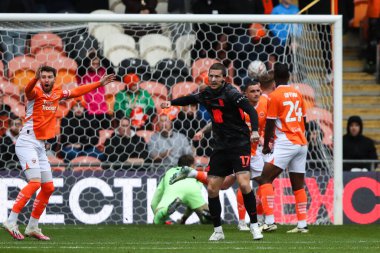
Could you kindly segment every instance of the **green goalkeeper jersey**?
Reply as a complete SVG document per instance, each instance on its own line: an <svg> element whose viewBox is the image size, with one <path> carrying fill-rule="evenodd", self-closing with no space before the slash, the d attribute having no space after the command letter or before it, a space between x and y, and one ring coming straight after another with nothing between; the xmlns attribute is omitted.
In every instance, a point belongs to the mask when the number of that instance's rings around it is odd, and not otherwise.
<svg viewBox="0 0 380 253"><path fill-rule="evenodd" d="M205 204L205 201L202 195L201 190L203 186L200 182L193 178L187 178L170 185L169 181L173 174L180 171L181 167L173 167L167 171L161 180L156 190L152 200L151 206L153 211L160 207L164 207L172 202L169 202L177 198L181 198L182 203L186 205L192 209L195 209Z"/></svg>

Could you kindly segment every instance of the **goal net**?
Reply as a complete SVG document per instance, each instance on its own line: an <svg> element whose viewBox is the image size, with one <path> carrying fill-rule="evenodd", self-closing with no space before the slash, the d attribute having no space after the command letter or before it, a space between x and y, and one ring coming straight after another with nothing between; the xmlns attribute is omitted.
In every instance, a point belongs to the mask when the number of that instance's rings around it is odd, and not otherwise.
<svg viewBox="0 0 380 253"><path fill-rule="evenodd" d="M54 173L55 192L42 219L46 223L65 223L86 224L151 223L153 219L150 203L158 182L168 168L175 165L179 156L189 153L195 153L197 168L206 168L213 144L211 135L206 135L200 142L193 139L195 133L210 121L210 117L202 107L174 107L163 111L159 106L162 101L196 92L206 85L208 68L215 62L222 62L228 69L228 81L239 88L257 78L256 69L249 64L258 60L264 63L267 71L272 70L275 62L287 63L291 71L291 84L302 93L307 105L307 136L309 141L306 174L306 186L308 197L308 222L318 224L333 224L334 210L334 182L333 127L336 123L333 118L334 61L333 52L334 27L332 22L298 22L280 23L258 18L253 22L248 19L236 22L236 16L225 16L209 23L204 17L191 15L192 22L181 22L178 15L161 21L131 15L142 22L122 22L127 17L109 13L91 19L91 15L70 15L46 22L47 17L30 21L0 21L0 38L2 57L0 68L0 87L4 94L3 103L10 106L11 113L3 109L1 117L2 135L18 130L17 118L25 119L25 101L24 87L34 75L39 65L46 63L57 69L56 87L71 89L84 84L97 81L106 73L116 73L117 81L84 96L79 100L62 101L59 105L57 116L56 138L47 142L47 151ZM0 221L5 220L20 188L26 183L14 156L14 138L9 142L1 142ZM275 216L278 223L296 223L295 204L288 176L285 172L275 183ZM235 187L222 192L223 218L227 224L237 222ZM165 129L178 133L179 138L162 138ZM33 203L28 203L22 222L28 217ZM179 210L170 217L175 220L181 216ZM193 215L188 222L197 222L197 218ZM158 153L168 153L158 158ZM119 17L118 22L109 18Z"/></svg>

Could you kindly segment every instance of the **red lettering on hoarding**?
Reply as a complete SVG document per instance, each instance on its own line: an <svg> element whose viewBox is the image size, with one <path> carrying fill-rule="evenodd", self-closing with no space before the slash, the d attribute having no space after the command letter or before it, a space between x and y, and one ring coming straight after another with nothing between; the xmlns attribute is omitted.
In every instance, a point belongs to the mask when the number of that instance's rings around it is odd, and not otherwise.
<svg viewBox="0 0 380 253"><path fill-rule="evenodd" d="M321 207L324 205L330 219L333 223L333 209L334 189L334 185L333 180L331 177L327 183L326 189L324 194L322 194L318 186L317 182L315 178L306 178L305 181L307 191L310 197L308 200L309 206L307 212L307 219L308 223L315 223L317 219L318 213ZM284 205L295 205L295 198L291 189L291 184L289 178L278 178L273 183L275 190L275 200L274 213L276 222L281 223L297 223L297 217L294 208L294 213L284 213Z"/></svg>
<svg viewBox="0 0 380 253"><path fill-rule="evenodd" d="M367 177L360 177L352 180L345 185L343 199L343 209L346 216L353 222L360 224L367 224L372 223L380 219L380 204L376 204L374 208L370 212L366 213L361 213L356 210L352 202L354 193L359 189L364 188L371 190L375 196L380 197L380 183L374 179Z"/></svg>

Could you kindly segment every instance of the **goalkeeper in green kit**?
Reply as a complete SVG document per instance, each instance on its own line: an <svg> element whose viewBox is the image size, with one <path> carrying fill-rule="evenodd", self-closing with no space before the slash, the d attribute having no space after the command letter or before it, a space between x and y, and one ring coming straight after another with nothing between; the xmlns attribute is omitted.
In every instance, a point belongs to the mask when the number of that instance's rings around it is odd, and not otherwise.
<svg viewBox="0 0 380 253"><path fill-rule="evenodd" d="M188 178L180 181L173 185L169 185L170 178L184 166L193 167L195 162L193 156L189 155L184 155L179 158L177 167L170 168L165 174L161 180L156 190L152 200L151 207L154 213L154 224L164 224L169 217L182 202L188 209L178 223L185 224L187 218L195 211L198 216L201 223L210 223L210 216L208 207L201 193L201 190L203 186L200 182L192 178Z"/></svg>

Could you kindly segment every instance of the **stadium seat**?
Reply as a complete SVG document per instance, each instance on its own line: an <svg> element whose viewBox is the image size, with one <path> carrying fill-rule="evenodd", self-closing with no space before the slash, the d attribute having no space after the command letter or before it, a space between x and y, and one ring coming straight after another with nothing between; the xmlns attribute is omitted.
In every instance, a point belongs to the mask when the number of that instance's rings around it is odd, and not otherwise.
<svg viewBox="0 0 380 253"><path fill-rule="evenodd" d="M299 90L302 95L303 96L306 107L306 109L311 108L315 106L315 92L313 88L307 84L301 83L295 83L290 85L296 89Z"/></svg>
<svg viewBox="0 0 380 253"><path fill-rule="evenodd" d="M116 13L123 14L125 13L125 10L126 8L124 4L121 0L109 0L109 9Z"/></svg>
<svg viewBox="0 0 380 253"><path fill-rule="evenodd" d="M139 75L141 80L145 81L149 81L152 79L152 75L150 70L150 66L148 62L142 59L135 58L131 58L129 59L125 59L121 62L120 63L118 69L118 77L122 79L126 74L134 73Z"/></svg>
<svg viewBox="0 0 380 253"><path fill-rule="evenodd" d="M55 61L51 62L51 66L57 69L56 84L60 85L68 83L77 83L76 74L78 66L78 65L75 60L72 59L67 57L61 57Z"/></svg>
<svg viewBox="0 0 380 253"><path fill-rule="evenodd" d="M114 130L104 129L103 129L99 131L99 139L98 143L96 147L101 151L103 152L105 147L104 146L105 143L107 139L111 137L114 132Z"/></svg>
<svg viewBox="0 0 380 253"><path fill-rule="evenodd" d="M17 116L21 118L24 118L25 116L25 107L24 103L21 102L17 99L11 96L4 96L3 99L3 103L9 105L11 108L11 112L15 114Z"/></svg>
<svg viewBox="0 0 380 253"><path fill-rule="evenodd" d="M151 142L150 141L151 136L154 134L154 131L146 130L138 130L137 132L136 130L136 135L140 137L144 138L145 142L147 143Z"/></svg>
<svg viewBox="0 0 380 253"><path fill-rule="evenodd" d="M324 144L329 146L332 147L333 141L333 120L332 113L326 110L321 108L314 107L312 108L307 109L306 114L306 118L307 122L314 121L318 123L322 130L324 135L323 142Z"/></svg>
<svg viewBox="0 0 380 253"><path fill-rule="evenodd" d="M146 81L148 82L141 82L140 84L140 88L147 90L152 96L153 97L159 97L166 100L168 96L168 91L165 85L162 84L158 82L150 81Z"/></svg>
<svg viewBox="0 0 380 253"><path fill-rule="evenodd" d="M190 66L191 62L191 51L193 48L195 44L196 40L196 36L193 34L186 34L186 35L179 36L175 42L175 48L176 56L178 59L182 59L187 65L188 66Z"/></svg>
<svg viewBox="0 0 380 253"><path fill-rule="evenodd" d="M93 157L87 156L79 156L70 161L71 166L72 164L72 169L74 172L85 171L103 171L103 170L100 165L101 161L98 159Z"/></svg>
<svg viewBox="0 0 380 253"><path fill-rule="evenodd" d="M119 91L124 90L125 86L125 84L121 82L115 81L105 86L106 90L106 96L110 95L115 96Z"/></svg>
<svg viewBox="0 0 380 253"><path fill-rule="evenodd" d="M14 98L19 101L20 101L20 91L16 85L2 78L0 78L0 88L5 94Z"/></svg>
<svg viewBox="0 0 380 253"><path fill-rule="evenodd" d="M49 63L53 61L57 61L60 57L64 57L65 55L64 53L57 51L53 50L51 51L39 51L39 52L35 54L35 59L41 64L45 63Z"/></svg>
<svg viewBox="0 0 380 253"><path fill-rule="evenodd" d="M98 23L94 22L90 22L88 25L88 30L89 34L93 36L97 39L99 43L103 44L104 40L108 37L117 33L124 33L124 31L123 27L119 24L114 23L112 24ZM100 9L92 12L89 14L106 14L111 15L115 14L114 12L109 10Z"/></svg>
<svg viewBox="0 0 380 253"><path fill-rule="evenodd" d="M321 122L322 123L328 126L332 127L333 125L333 118L332 113L324 109L316 107L311 108L307 109L306 114L306 118L308 122L311 121Z"/></svg>
<svg viewBox="0 0 380 253"><path fill-rule="evenodd" d="M136 49L136 44L134 39L130 36L125 34L117 33L111 36L107 37L104 41L104 55L112 62L114 66L118 66L122 60L130 58L136 58L138 57L138 53Z"/></svg>
<svg viewBox="0 0 380 253"><path fill-rule="evenodd" d="M31 54L35 55L39 52L48 52L55 51L62 52L63 50L63 43L61 38L57 35L52 33L49 33L45 32L47 33L42 33L36 34L31 37L30 44L31 50Z"/></svg>
<svg viewBox="0 0 380 253"><path fill-rule="evenodd" d="M92 35L97 39L97 41L103 45L105 39L116 34L121 33L121 34L124 32L122 26L120 25L112 24L102 24L100 25L95 27L90 33Z"/></svg>
<svg viewBox="0 0 380 253"><path fill-rule="evenodd" d="M62 159L58 158L55 156L48 156L48 159L51 165L52 172L53 171L58 172L62 172L66 170L65 166L62 166L63 163L64 165L64 161Z"/></svg>
<svg viewBox="0 0 380 253"><path fill-rule="evenodd" d="M195 83L191 82L181 82L176 84L172 87L171 92L172 99L175 99L179 97L185 96L197 91L199 87L199 85Z"/></svg>
<svg viewBox="0 0 380 253"><path fill-rule="evenodd" d="M144 59L153 67L161 60L166 58L170 59L174 57L174 53L172 50L172 43L169 37L159 34L149 34L140 38L139 42L140 54L143 59Z"/></svg>
<svg viewBox="0 0 380 253"><path fill-rule="evenodd" d="M159 82L164 84L168 87L172 87L173 85L177 83L186 81L191 79L190 74L189 76L189 71L184 61L183 61L179 59L163 59L158 62L155 67L155 71L153 75L153 78Z"/></svg>
<svg viewBox="0 0 380 253"><path fill-rule="evenodd" d="M8 76L11 82L18 86L21 91L27 84L28 84L31 79L35 77L35 72L39 66L40 64L34 58L27 56L18 56L14 58L8 63Z"/></svg>
<svg viewBox="0 0 380 253"><path fill-rule="evenodd" d="M193 62L192 67L192 76L194 81L201 73L205 72L208 72L211 65L215 63L218 63L219 61L209 58L201 58Z"/></svg>
<svg viewBox="0 0 380 253"><path fill-rule="evenodd" d="M71 83L66 83L62 84L62 90L70 90L74 88L78 87L78 84L75 82Z"/></svg>

